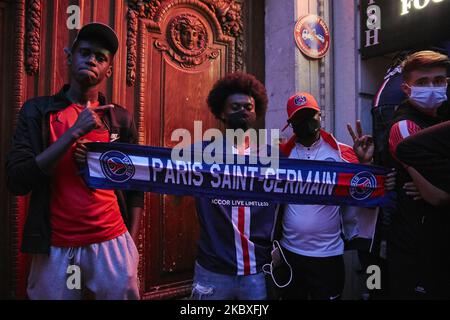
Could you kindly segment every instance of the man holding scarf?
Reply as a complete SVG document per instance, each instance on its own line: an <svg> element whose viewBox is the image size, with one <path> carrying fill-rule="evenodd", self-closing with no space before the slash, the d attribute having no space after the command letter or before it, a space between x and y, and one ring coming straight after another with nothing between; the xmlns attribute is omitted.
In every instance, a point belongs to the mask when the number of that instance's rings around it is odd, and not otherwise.
<svg viewBox="0 0 450 320"><path fill-rule="evenodd" d="M276 203L266 202L256 202L250 205L237 205L227 204L226 199L196 198L197 212L200 224L200 236L193 285L192 298L202 300L263 300L267 298L265 276L262 270L263 265L270 261L270 253L275 225L279 207ZM210 109L214 116L224 123L226 129L241 130L246 133L249 129L258 129L258 122L264 119L268 101L265 86L253 76L249 74L237 72L228 75L217 81L209 94L207 101ZM226 141L225 144L231 144L233 154L248 155L258 154L259 150L252 140L242 139L241 143L237 144L233 141Z"/></svg>
<svg viewBox="0 0 450 320"><path fill-rule="evenodd" d="M343 208L339 206L323 205L306 205L288 204L285 208L282 221L282 237L280 242L286 257L293 270L292 282L284 291L283 295L284 299L306 299L331 300L340 299L343 290L345 277L344 258L344 241L341 236L342 232L348 241L360 235L357 227L358 219L367 218L377 221L375 213L366 208ZM308 93L302 92L291 96L287 103L288 123L294 131L294 136L285 144L279 147L282 154L290 158L314 161L326 161L370 164L374 153L374 144L371 136L363 135L360 121L356 123L357 134L354 133L352 127L347 125L354 142L353 148L337 141L332 135L321 129L321 114L320 109L314 97ZM393 187L394 174L390 173L385 186L388 189ZM344 225L344 230L341 229L341 220Z"/></svg>
<svg viewBox="0 0 450 320"><path fill-rule="evenodd" d="M7 183L9 190L16 195L31 194L29 210L23 233L22 251L33 255L27 290L29 299L81 300L88 290L98 299L139 299L138 281L137 277L138 253L131 234L136 237L143 208L143 193L94 189L88 188L79 173L79 165L85 165L85 148L82 144L87 141L137 143L137 136L133 119L126 109L116 104L106 104L106 98L99 91L101 84L112 75L113 60L119 44L115 31L103 23L90 23L81 28L72 46L66 50L70 81L56 95L31 99L26 102L21 110L11 149L6 163ZM70 285L70 275L79 280Z"/></svg>

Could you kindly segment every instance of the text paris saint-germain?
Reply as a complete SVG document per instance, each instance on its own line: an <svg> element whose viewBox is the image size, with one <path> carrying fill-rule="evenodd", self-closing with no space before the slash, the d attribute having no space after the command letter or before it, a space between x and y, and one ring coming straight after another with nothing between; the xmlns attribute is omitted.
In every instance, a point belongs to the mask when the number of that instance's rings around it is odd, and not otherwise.
<svg viewBox="0 0 450 320"><path fill-rule="evenodd" d="M204 169L203 164L179 161L172 162L171 160L163 161L157 158L151 158L150 174L153 182L160 181L166 183L180 184L196 186L202 186L205 182L205 176L207 175L211 187L231 190L254 191L255 184L255 180L263 181L263 185L264 191L268 192L298 194L311 195L331 195L337 182L337 172L326 171L300 170L250 166L246 165L213 164Z"/></svg>

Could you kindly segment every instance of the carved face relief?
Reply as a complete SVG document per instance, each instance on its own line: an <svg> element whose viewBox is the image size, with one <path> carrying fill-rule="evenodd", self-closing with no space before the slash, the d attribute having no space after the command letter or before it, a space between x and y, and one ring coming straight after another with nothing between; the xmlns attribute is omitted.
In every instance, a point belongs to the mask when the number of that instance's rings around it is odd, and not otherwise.
<svg viewBox="0 0 450 320"><path fill-rule="evenodd" d="M183 14L176 17L171 21L169 29L170 33L170 37L176 49L183 54L190 56L198 56L206 50L207 46L207 33L206 28L202 22L195 16L191 14Z"/></svg>
<svg viewBox="0 0 450 320"><path fill-rule="evenodd" d="M181 23L179 33L180 31L180 36L181 44L186 48L190 50L197 49L198 49L199 45L199 31L192 27L192 26L184 24L182 24Z"/></svg>

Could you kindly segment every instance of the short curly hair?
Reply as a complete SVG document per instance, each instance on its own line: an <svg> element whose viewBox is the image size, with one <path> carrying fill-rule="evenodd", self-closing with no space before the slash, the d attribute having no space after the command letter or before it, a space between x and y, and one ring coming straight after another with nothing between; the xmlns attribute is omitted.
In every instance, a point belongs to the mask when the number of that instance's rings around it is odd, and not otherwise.
<svg viewBox="0 0 450 320"><path fill-rule="evenodd" d="M265 86L254 76L251 74L240 72L234 72L236 73L231 73L218 80L214 85L208 96L207 101L208 106L216 118L222 120L221 114L225 106L225 102L228 97L233 94L245 94L254 98L255 102L255 111L257 118L265 115L267 109L268 99Z"/></svg>

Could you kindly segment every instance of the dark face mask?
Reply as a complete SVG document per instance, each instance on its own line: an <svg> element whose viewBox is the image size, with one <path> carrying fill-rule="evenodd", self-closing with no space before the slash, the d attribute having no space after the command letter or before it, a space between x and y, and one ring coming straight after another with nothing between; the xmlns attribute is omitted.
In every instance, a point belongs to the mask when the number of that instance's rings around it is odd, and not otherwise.
<svg viewBox="0 0 450 320"><path fill-rule="evenodd" d="M321 126L320 121L315 119L316 118L308 118L310 119L306 119L300 123L293 126L293 130L297 137L301 139L307 139L315 137Z"/></svg>
<svg viewBox="0 0 450 320"><path fill-rule="evenodd" d="M256 117L255 113L252 113L245 110L242 110L228 114L228 118L227 118L226 122L229 128L234 130L238 129L242 129L245 131L251 128L254 128L256 121Z"/></svg>

